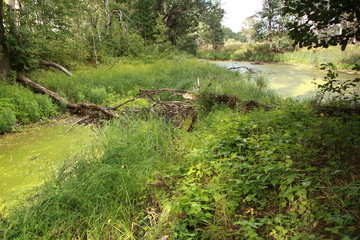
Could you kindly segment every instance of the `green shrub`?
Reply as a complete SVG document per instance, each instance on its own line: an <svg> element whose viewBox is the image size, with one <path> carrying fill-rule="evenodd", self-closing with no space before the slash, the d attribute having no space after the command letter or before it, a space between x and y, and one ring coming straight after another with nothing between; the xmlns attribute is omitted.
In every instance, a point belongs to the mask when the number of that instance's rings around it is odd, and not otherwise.
<svg viewBox="0 0 360 240"><path fill-rule="evenodd" d="M100 104L104 103L106 101L107 97L107 93L105 88L103 87L99 87L101 88L94 88L89 91L88 96L89 101L93 103Z"/></svg>
<svg viewBox="0 0 360 240"><path fill-rule="evenodd" d="M57 107L53 104L51 99L47 96L34 93L28 89L15 84L4 83L0 85L0 110L11 110L15 116L17 120L25 124L38 121L43 118L53 116L57 114Z"/></svg>
<svg viewBox="0 0 360 240"><path fill-rule="evenodd" d="M16 123L16 117L13 111L6 109L2 110L0 110L0 133L9 132Z"/></svg>

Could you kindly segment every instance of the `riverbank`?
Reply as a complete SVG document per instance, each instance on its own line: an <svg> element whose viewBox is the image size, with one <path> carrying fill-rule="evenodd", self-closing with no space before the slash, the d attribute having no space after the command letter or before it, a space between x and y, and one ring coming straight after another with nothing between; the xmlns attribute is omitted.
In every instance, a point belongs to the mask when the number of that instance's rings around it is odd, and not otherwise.
<svg viewBox="0 0 360 240"><path fill-rule="evenodd" d="M7 214L0 217L0 239L197 239L265 239L269 238L286 239L294 238L309 239L353 239L359 235L359 177L357 157L360 153L359 116L330 110L318 110L312 106L289 99L285 100L270 91L250 82L240 73L193 60L172 61L168 60L159 60L149 63L130 61L74 73L72 78L52 72L43 73L43 77L32 76L48 87L75 101L82 99L95 101L112 106L130 99L142 89L177 88L195 91L200 99L194 103L197 118L189 132L175 125L165 115L157 116L150 111L140 112L149 106L149 102L141 98L128 106L128 112L120 118L104 122L93 143L57 170L57 174L40 187L36 195L22 202L15 208L7 209ZM175 100L167 95L162 95L160 100ZM240 100L237 105L231 104L236 98ZM197 92L199 80L202 89Z"/></svg>
<svg viewBox="0 0 360 240"><path fill-rule="evenodd" d="M315 49L309 50L304 48L291 52L277 53L269 51L269 47L268 44L263 44L257 43L252 44L248 43L239 43L237 44L232 44L226 45L218 51L214 51L208 48L203 47L198 50L197 55L200 58L211 60L231 60L240 61L261 62L265 62L269 63L274 62L295 64L299 64L316 68L320 68L322 63L333 63L339 70L351 72L353 68L360 64L360 45L349 45L345 51L341 51L340 47L330 47L327 49Z"/></svg>
<svg viewBox="0 0 360 240"><path fill-rule="evenodd" d="M326 75L326 71L303 65L297 64L269 63L253 64L249 62L227 61L217 61L203 60L233 71L238 71L246 75L249 81L251 81L260 86L269 88L274 91L279 95L285 98L290 97L300 100L308 100L315 99L317 94L316 85L325 83L323 80ZM353 80L358 77L360 77L360 75L339 73L337 77L339 81Z"/></svg>

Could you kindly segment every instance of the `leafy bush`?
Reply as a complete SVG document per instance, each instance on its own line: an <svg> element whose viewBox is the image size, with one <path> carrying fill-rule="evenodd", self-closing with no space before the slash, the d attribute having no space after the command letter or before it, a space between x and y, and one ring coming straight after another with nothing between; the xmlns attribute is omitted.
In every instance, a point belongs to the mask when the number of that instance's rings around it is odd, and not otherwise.
<svg viewBox="0 0 360 240"><path fill-rule="evenodd" d="M1 110L0 108L0 133L3 133L11 130L12 128L16 123L16 117L13 111L6 109Z"/></svg>
<svg viewBox="0 0 360 240"><path fill-rule="evenodd" d="M95 88L91 89L88 93L88 98L92 103L101 104L105 102L107 98L107 93L105 88L103 87L99 88Z"/></svg>
<svg viewBox="0 0 360 240"><path fill-rule="evenodd" d="M7 129L9 129L18 121L27 124L31 122L35 122L47 117L53 116L57 114L57 107L53 104L51 99L48 96L35 94L29 90L20 86L4 83L0 84L0 110L6 110L10 112L15 115L15 121L13 117L8 118L7 123ZM10 122L13 124L9 127Z"/></svg>
<svg viewBox="0 0 360 240"><path fill-rule="evenodd" d="M317 93L316 98L317 103L320 104L324 102L335 104L343 104L352 106L358 109L360 100L359 89L360 77L353 80L348 80L342 81L337 79L338 75L334 65L330 63L326 64L321 64L321 70L327 70L327 74L324 78L325 84L317 84L315 83L318 89Z"/></svg>

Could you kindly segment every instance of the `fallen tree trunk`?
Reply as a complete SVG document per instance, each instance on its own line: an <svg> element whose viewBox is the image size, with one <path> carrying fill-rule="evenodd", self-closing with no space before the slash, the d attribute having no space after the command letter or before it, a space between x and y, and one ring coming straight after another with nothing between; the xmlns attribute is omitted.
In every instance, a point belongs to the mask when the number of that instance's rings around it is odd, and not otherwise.
<svg viewBox="0 0 360 240"><path fill-rule="evenodd" d="M108 119L119 116L114 111L113 113L112 109L107 107L91 103L71 103L59 95L58 93L54 92L39 84L34 82L28 78L24 76L20 76L16 80L25 86L30 87L35 91L49 96L53 99L59 103L67 106L73 113L77 113L83 115L90 115L94 113L95 112L99 112L105 115L106 118Z"/></svg>
<svg viewBox="0 0 360 240"><path fill-rule="evenodd" d="M27 87L31 87L33 90L40 93L45 94L49 96L53 99L61 104L69 105L68 104L70 103L68 101L55 92L52 91L33 81L26 77L21 75L21 76L17 78L17 81L21 83L23 85Z"/></svg>
<svg viewBox="0 0 360 240"><path fill-rule="evenodd" d="M86 117L76 122L74 125L85 122L95 122L99 119L109 119L118 117L122 114L129 112L133 112L146 111L155 113L170 120L176 125L190 131L196 119L196 106L192 101L201 99L202 95L194 94L191 91L167 88L151 90L140 90L139 94L133 98L122 103L114 107L107 107L92 103L82 102L84 103L72 103L60 96L58 93L54 92L24 76L18 76L17 81L23 85L31 88L36 92L48 95L58 103L66 106L72 112ZM240 107L240 111L246 112L255 109L253 108L273 109L274 107L263 104L255 100L240 100L237 96L233 95L230 96L225 94L221 95L217 94L210 94L205 97L206 104L204 101L203 105L210 109L215 104L226 104L229 108L234 109ZM134 101L139 98L146 99L153 104L149 107L141 110L137 109L133 111L126 108L120 113L115 112L127 104ZM181 96L186 100L182 101L163 101L157 95L162 92L176 92L181 94L174 94L169 97Z"/></svg>
<svg viewBox="0 0 360 240"><path fill-rule="evenodd" d="M47 66L51 66L56 68L62 71L66 74L70 76L72 76L72 73L62 66L56 63L52 62L45 61L43 60L39 60L39 63L42 65Z"/></svg>

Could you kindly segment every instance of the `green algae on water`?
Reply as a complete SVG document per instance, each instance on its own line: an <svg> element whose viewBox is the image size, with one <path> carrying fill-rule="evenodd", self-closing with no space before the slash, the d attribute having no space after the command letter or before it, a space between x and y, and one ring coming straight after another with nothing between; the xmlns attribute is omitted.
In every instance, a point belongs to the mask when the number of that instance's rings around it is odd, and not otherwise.
<svg viewBox="0 0 360 240"><path fill-rule="evenodd" d="M9 203L17 199L22 199L33 187L38 186L65 161L72 157L80 149L84 142L88 142L91 135L91 131L89 127L78 126L74 127L66 135L64 134L70 125L62 123L57 124L37 125L27 129L20 133L11 134L0 137L0 208Z"/></svg>

